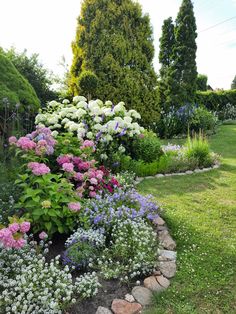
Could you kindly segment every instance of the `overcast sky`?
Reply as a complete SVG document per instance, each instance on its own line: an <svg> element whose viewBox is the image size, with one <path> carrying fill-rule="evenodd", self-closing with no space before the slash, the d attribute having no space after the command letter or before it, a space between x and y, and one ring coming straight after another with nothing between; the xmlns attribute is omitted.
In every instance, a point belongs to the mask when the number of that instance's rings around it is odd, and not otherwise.
<svg viewBox="0 0 236 314"><path fill-rule="evenodd" d="M76 19L80 12L80 0L0 0L0 45L4 48L8 48L13 45L20 51L26 48L29 53L38 53L43 64L55 73L58 74L62 73L62 69L59 65L62 56L64 55L69 65L72 59L71 42L75 38L76 23ZM232 81L236 73L236 0L195 0L194 5L198 31L198 37L197 42L198 46L197 57L198 72L204 74L208 75L210 85L214 88L220 88L229 89ZM175 19L182 0L139 0L145 13L149 13L154 32L156 55L154 61L155 68L158 72L159 66L158 61L159 39L161 35L161 28L163 20L171 16ZM214 26L219 23L220 25Z"/></svg>

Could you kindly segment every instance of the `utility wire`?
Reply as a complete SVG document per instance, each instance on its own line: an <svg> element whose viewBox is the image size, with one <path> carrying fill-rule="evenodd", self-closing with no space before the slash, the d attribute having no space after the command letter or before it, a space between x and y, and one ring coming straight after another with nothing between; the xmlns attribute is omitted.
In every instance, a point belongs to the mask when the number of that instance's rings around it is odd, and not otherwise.
<svg viewBox="0 0 236 314"><path fill-rule="evenodd" d="M209 30L213 28L217 27L217 26L227 22L236 18L236 16L234 16L228 19L224 20L223 21L209 27L198 32L199 33L201 33Z"/></svg>

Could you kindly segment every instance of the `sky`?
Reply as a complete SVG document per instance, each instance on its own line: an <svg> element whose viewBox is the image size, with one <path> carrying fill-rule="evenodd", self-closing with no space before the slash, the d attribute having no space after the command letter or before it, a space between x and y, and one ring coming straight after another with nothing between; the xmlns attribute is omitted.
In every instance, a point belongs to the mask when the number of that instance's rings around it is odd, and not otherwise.
<svg viewBox="0 0 236 314"><path fill-rule="evenodd" d="M28 54L38 53L40 61L49 69L53 71L55 74L62 75L64 69L59 65L63 55L70 66L72 58L71 43L75 36L77 21L80 12L81 0L0 0L0 46L6 49L15 46L18 51L22 51L27 48ZM198 47L197 54L197 62L198 72L208 76L208 83L214 88L220 88L229 89L232 81L236 73L236 0L193 0L198 33L197 43ZM159 41L163 20L171 16L175 20L180 5L183 0L136 0L142 5L144 13L149 13L154 34L155 56L153 63L157 73L160 67L158 60L159 46Z"/></svg>

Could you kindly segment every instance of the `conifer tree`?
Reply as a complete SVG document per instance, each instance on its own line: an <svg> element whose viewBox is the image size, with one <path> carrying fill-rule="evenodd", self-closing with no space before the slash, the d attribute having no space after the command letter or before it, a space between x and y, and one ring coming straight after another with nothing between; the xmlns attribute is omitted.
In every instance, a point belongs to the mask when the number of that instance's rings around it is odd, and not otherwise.
<svg viewBox="0 0 236 314"><path fill-rule="evenodd" d="M174 103L180 105L187 102L192 102L195 94L196 88L197 71L196 60L196 53L197 49L196 40L197 34L196 29L197 31L192 1L190 0L183 0L178 13L176 21L175 30L174 62L171 68L171 75L175 78L175 82L177 82L179 90L178 90L174 99Z"/></svg>
<svg viewBox="0 0 236 314"><path fill-rule="evenodd" d="M157 93L155 89L157 82L157 78L152 63L154 55L153 35L149 17L142 14L141 6L137 3L130 0L84 0L82 4L80 17L79 15L75 41L72 43L73 57L73 61L70 74L70 89L73 95L78 94L81 92L78 82L78 79L82 71L91 71L98 77L98 83L95 94L92 96L105 100L109 99L116 103L120 101L124 101L128 108L134 108L140 112L147 126L158 118Z"/></svg>
<svg viewBox="0 0 236 314"><path fill-rule="evenodd" d="M173 85L174 87L173 79L170 75L170 70L169 72L170 67L173 63L173 52L175 41L174 29L174 25L171 17L163 21L162 31L162 35L160 39L160 44L159 61L161 65L160 74L160 79L158 85L158 101L164 111L168 111L169 103L172 99Z"/></svg>
<svg viewBox="0 0 236 314"><path fill-rule="evenodd" d="M236 89L236 75L233 80L231 85L231 89Z"/></svg>

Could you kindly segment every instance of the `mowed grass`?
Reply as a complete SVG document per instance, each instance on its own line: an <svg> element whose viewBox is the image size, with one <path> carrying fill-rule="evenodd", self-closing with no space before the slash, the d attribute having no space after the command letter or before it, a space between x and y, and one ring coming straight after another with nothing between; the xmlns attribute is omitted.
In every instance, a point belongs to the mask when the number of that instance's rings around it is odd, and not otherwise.
<svg viewBox="0 0 236 314"><path fill-rule="evenodd" d="M146 179L138 187L141 192L147 194L151 193L162 206L163 210L163 216L167 222L173 237L177 243L177 263L178 271L169 288L164 293L154 296L153 306L147 313L152 314L177 313L181 314L190 313L236 313L236 125L224 125L219 128L216 135L212 136L210 140L211 148L222 156L222 164L220 168L211 172L186 176L170 177L162 179Z"/></svg>

